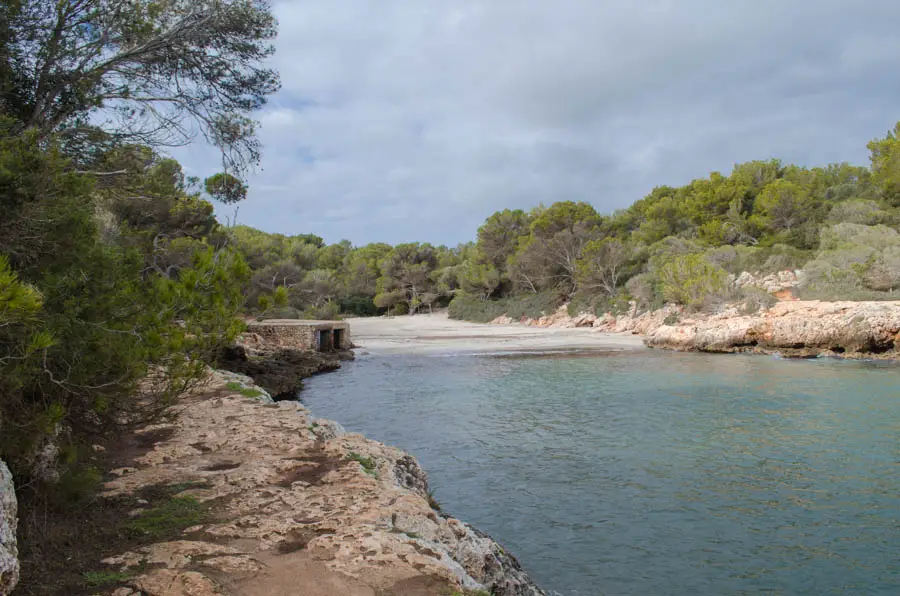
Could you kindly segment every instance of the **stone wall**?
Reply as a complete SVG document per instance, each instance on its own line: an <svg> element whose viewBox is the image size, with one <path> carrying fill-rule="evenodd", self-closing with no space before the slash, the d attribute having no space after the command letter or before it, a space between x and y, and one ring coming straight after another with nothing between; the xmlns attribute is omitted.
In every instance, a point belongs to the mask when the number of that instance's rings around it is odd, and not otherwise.
<svg viewBox="0 0 900 596"><path fill-rule="evenodd" d="M12 477L5 463L0 460L0 596L8 596L19 581L19 568L16 536L17 522L17 502Z"/></svg>
<svg viewBox="0 0 900 596"><path fill-rule="evenodd" d="M268 351L286 349L305 351L321 351L346 350L352 347L349 323L341 321L316 321L281 319L274 319L249 323L247 332L242 339L242 345L252 349ZM323 332L325 341L320 343Z"/></svg>

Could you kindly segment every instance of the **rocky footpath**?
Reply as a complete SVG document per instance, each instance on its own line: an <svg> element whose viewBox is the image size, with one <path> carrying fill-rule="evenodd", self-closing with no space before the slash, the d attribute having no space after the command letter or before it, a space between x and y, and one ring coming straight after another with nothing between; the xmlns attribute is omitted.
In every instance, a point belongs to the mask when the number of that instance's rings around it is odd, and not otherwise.
<svg viewBox="0 0 900 596"><path fill-rule="evenodd" d="M240 375L215 373L206 387L187 400L181 416L174 424L143 429L142 435L161 438L130 467L115 470L104 491L110 498L139 495L149 487L176 487L176 499L190 498L208 506L209 516L174 539L150 544L105 559L112 571L131 577L113 592L114 596L303 595L422 596L489 593L504 596L535 596L544 594L500 545L465 523L440 513L429 495L426 475L411 455L356 434L345 434L338 424L317 419L297 402L272 403Z"/></svg>
<svg viewBox="0 0 900 596"><path fill-rule="evenodd" d="M651 347L684 351L777 353L791 357L838 356L848 358L871 358L900 359L900 302L839 302L794 301L781 303L751 316L732 311L703 318L681 320L676 324L659 326L646 334L645 343Z"/></svg>
<svg viewBox="0 0 900 596"><path fill-rule="evenodd" d="M18 520L17 501L11 474L5 463L0 459L0 596L5 596L11 593L17 584L19 577L19 567L16 534Z"/></svg>

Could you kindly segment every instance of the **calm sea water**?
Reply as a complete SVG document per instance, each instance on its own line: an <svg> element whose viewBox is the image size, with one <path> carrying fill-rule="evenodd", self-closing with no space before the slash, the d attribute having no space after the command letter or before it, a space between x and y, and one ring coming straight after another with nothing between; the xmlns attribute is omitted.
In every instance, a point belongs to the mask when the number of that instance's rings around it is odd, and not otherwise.
<svg viewBox="0 0 900 596"><path fill-rule="evenodd" d="M347 364L342 371L310 380L300 398L317 414L413 453L428 472L436 496L446 510L488 532L510 549L542 586L569 595L900 594L900 368L893 365L830 361L788 361L758 356L713 356L655 351L592 357L505 358L470 356L368 356Z"/></svg>

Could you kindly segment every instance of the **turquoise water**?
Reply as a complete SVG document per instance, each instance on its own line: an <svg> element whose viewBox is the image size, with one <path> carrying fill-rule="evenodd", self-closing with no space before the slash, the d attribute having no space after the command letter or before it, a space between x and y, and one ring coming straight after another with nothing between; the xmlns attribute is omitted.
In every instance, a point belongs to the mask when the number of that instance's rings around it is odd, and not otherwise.
<svg viewBox="0 0 900 596"><path fill-rule="evenodd" d="M437 498L447 511L483 529L509 548L542 586L569 595L900 594L900 368L893 365L830 361L789 361L759 356L714 356L650 351L594 357L510 358L467 356L367 356L345 366L344 370L310 380L300 398L319 416L334 419L349 428L413 453L427 471Z"/></svg>

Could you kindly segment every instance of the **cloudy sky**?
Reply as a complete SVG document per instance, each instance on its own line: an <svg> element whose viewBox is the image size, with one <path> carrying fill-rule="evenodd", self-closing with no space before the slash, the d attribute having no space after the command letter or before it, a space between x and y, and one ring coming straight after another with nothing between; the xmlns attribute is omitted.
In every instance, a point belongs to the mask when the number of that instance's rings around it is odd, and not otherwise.
<svg viewBox="0 0 900 596"><path fill-rule="evenodd" d="M716 170L728 173L735 162L776 157L795 164L818 165L836 161L867 164L866 141L882 135L900 119L900 2L894 0L539 0L279 0L274 6L281 25L275 61L285 85L262 115L263 168L251 178L250 198L240 206L239 222L273 232L319 234L332 243L346 237L355 243L419 241L453 244L473 239L478 226L493 211L572 199L591 202L601 213L627 206L660 184L679 185ZM178 153L191 172L207 176L215 170L216 156L196 146Z"/></svg>

